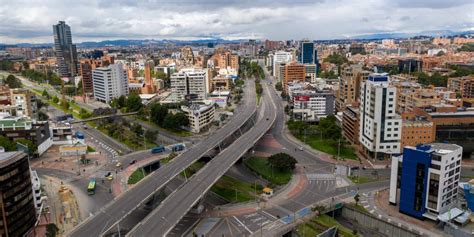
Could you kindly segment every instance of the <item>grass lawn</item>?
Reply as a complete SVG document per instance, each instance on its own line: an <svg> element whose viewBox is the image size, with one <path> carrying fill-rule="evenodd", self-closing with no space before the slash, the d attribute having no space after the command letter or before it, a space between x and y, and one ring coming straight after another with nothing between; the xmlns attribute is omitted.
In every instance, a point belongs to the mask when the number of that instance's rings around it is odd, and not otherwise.
<svg viewBox="0 0 474 237"><path fill-rule="evenodd" d="M258 195L262 193L262 188L258 184L256 188L254 184L243 182L228 176L223 176L211 188L211 192L212 191L225 199L229 201L236 202L244 202L248 201L255 200L255 187Z"/></svg>
<svg viewBox="0 0 474 237"><path fill-rule="evenodd" d="M206 163L204 162L197 161L195 162L187 168L186 167L185 171L181 172L181 176L186 177L190 177L198 171L203 167L204 167Z"/></svg>
<svg viewBox="0 0 474 237"><path fill-rule="evenodd" d="M321 231L316 228L315 227L311 225L306 223L306 224L299 225L297 228L297 233L302 237L315 237L316 235L321 233Z"/></svg>
<svg viewBox="0 0 474 237"><path fill-rule="evenodd" d="M307 135L305 139L303 134L297 134L292 131L292 134L299 139L299 140L304 141L306 140L306 144L310 145L313 148L320 151L330 154L334 156L337 156L338 152L338 141L333 141L330 139L324 139L324 137L321 141L321 137L317 135ZM340 157L346 159L358 160L358 157L356 156L354 148L353 148L348 145L346 145L340 149Z"/></svg>
<svg viewBox="0 0 474 237"><path fill-rule="evenodd" d="M143 122L151 126L162 129L166 130L166 131L178 136L184 137L188 137L194 135L192 132L184 130L173 130L165 128L163 128L154 123L149 121L149 120L144 119L138 116L133 116L137 119L138 119Z"/></svg>
<svg viewBox="0 0 474 237"><path fill-rule="evenodd" d="M143 169L139 168L131 174L131 175L128 179L128 184L135 184L145 177L147 174L148 176L148 172Z"/></svg>
<svg viewBox="0 0 474 237"><path fill-rule="evenodd" d="M272 173L272 168L267 163L267 158L263 157L251 157L244 160L244 164L250 169L258 174L263 178L267 180L271 183L275 185L282 185L286 184L290 181L292 176L292 172L282 172L278 170L274 169Z"/></svg>
<svg viewBox="0 0 474 237"><path fill-rule="evenodd" d="M357 237L357 235L354 235L350 229L343 226L334 219L331 217L327 215L321 215L312 219L311 221L317 224L330 228L334 226L338 226L339 234L346 237Z"/></svg>
<svg viewBox="0 0 474 237"><path fill-rule="evenodd" d="M96 152L96 151L93 147L87 146L87 152Z"/></svg>

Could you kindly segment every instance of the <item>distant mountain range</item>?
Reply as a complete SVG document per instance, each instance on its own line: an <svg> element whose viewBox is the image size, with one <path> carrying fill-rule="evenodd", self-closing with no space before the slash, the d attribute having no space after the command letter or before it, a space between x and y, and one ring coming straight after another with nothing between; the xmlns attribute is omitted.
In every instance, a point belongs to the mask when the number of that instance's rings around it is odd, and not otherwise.
<svg viewBox="0 0 474 237"><path fill-rule="evenodd" d="M217 38L209 38L211 39L188 40L167 40L169 39L159 40L148 39L140 40L129 40L125 39L117 40L108 40L97 42L87 42L77 43L77 47L93 47L116 46L128 46L151 45L162 45L166 44L187 45L199 45L211 43L228 44L235 44L248 41L248 39L228 40ZM379 33L359 35L348 37L344 39L334 39L334 41L347 40L370 40L393 39L398 39L411 38L419 36L433 37L446 36L469 35L474 35L474 30L466 31L437 30L435 31L424 31L416 33L399 33L395 32L387 33ZM52 47L54 43L42 43L38 44L22 43L13 45L9 45L0 43L0 49L7 46L30 47ZM332 40L323 40L327 42Z"/></svg>
<svg viewBox="0 0 474 237"><path fill-rule="evenodd" d="M362 39L371 40L392 39L398 39L411 38L419 36L435 37L446 36L450 37L451 36L465 35L474 34L474 31L461 31L441 30L438 30L434 31L424 31L416 33L395 33L397 32L389 33L382 33L368 34L360 35L349 37L349 39Z"/></svg>

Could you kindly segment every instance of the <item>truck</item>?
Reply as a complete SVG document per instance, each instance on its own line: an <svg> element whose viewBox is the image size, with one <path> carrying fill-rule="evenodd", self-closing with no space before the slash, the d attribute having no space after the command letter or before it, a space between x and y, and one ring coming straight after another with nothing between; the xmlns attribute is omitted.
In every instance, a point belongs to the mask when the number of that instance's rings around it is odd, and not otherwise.
<svg viewBox="0 0 474 237"><path fill-rule="evenodd" d="M156 147L155 147L151 149L151 153L153 154L160 153L165 151L165 147L161 145Z"/></svg>
<svg viewBox="0 0 474 237"><path fill-rule="evenodd" d="M174 152L181 151L185 149L185 145L183 144L175 144L171 146L172 151Z"/></svg>

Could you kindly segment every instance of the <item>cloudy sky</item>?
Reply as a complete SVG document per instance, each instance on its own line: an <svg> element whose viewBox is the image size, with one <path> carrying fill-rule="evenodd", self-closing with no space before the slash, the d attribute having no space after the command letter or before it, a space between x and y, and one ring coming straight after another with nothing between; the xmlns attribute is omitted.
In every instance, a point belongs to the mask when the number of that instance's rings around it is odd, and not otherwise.
<svg viewBox="0 0 474 237"><path fill-rule="evenodd" d="M72 28L74 42L93 41L108 39L188 39L212 37L220 37L226 39L249 38L266 38L278 40L287 39L324 39L341 38L363 34L387 32L415 32L437 30L474 30L474 0L468 0L74 0L0 0L0 43L18 43L22 42L41 43L52 42L52 25L60 20L65 20Z"/></svg>

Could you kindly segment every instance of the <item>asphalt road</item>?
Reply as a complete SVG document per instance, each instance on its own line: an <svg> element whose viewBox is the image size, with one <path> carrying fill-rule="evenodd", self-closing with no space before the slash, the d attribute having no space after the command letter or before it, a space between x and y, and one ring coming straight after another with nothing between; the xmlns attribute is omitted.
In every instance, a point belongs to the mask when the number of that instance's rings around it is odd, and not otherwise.
<svg viewBox="0 0 474 237"><path fill-rule="evenodd" d="M275 105L272 97L264 96L261 100L264 111L257 122L252 129L245 133L215 157L183 186L178 190L169 195L162 204L158 207L133 229L126 236L166 236L173 228L186 214L209 190L215 182L227 172L235 163L238 159L254 146L257 141L271 128L276 118L276 114ZM263 84L266 93L270 93L268 86Z"/></svg>
<svg viewBox="0 0 474 237"><path fill-rule="evenodd" d="M254 83L247 83L245 89L243 110L239 111L228 123L193 147L190 148L181 155L173 159L173 161L160 168L158 172L154 172L110 203L104 207L93 216L82 223L69 234L69 236L98 236L144 203L158 190L162 188L172 179L178 175L178 174L205 154L216 147L225 138L232 134L245 123L248 119L256 111L256 100Z"/></svg>

